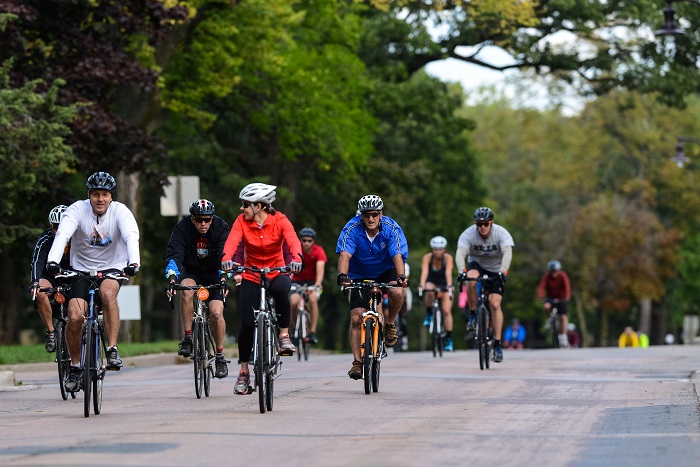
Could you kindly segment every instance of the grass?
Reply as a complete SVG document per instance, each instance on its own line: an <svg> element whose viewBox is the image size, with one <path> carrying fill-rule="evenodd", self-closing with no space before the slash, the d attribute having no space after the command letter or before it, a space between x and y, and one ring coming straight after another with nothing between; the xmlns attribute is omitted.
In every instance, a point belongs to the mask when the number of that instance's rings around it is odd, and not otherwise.
<svg viewBox="0 0 700 467"><path fill-rule="evenodd" d="M0 346L0 365L31 363L53 362L55 359L55 353L46 353L43 343L35 345L14 345ZM179 341L163 341L147 343L118 343L119 352L122 357L126 357L156 353L167 352L176 353L178 348Z"/></svg>

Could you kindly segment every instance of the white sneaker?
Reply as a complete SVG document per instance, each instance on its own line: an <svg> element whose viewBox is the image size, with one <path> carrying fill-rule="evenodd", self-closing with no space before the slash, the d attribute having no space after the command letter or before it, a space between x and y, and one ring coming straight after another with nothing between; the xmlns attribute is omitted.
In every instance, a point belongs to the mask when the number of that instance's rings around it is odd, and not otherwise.
<svg viewBox="0 0 700 467"><path fill-rule="evenodd" d="M559 335L559 344L560 348L568 348L569 346L568 338L566 334L563 334Z"/></svg>

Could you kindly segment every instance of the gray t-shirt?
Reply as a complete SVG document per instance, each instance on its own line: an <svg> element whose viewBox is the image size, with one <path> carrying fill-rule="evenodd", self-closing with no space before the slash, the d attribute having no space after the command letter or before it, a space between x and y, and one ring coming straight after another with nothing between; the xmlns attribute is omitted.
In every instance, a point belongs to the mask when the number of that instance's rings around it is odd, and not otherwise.
<svg viewBox="0 0 700 467"><path fill-rule="evenodd" d="M500 272L503 253L501 248L508 247L513 247L514 243L513 239L509 232L503 227L494 223L491 227L491 232L488 238L484 239L477 231L476 225L474 224L467 228L460 236L458 240L457 247L467 250L468 256L467 263L476 262L487 271L496 272Z"/></svg>

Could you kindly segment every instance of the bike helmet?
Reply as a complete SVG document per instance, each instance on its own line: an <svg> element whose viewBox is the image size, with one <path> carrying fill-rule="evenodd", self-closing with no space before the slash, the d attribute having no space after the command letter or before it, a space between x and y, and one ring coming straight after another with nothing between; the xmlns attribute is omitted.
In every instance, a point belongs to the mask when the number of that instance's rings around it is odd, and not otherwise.
<svg viewBox="0 0 700 467"><path fill-rule="evenodd" d="M215 207L213 203L205 199L199 199L190 204L189 211L192 216L203 215L213 215L215 211Z"/></svg>
<svg viewBox="0 0 700 467"><path fill-rule="evenodd" d="M441 236L435 236L437 237L433 237L430 241L430 247L433 249L445 249L447 245L447 241L445 237Z"/></svg>
<svg viewBox="0 0 700 467"><path fill-rule="evenodd" d="M383 208L383 201L379 196L375 195L366 195L361 198L358 202L358 209L360 212L378 210L376 211L381 211Z"/></svg>
<svg viewBox="0 0 700 467"><path fill-rule="evenodd" d="M313 228L305 227L299 231L299 237L307 237L316 238L316 232Z"/></svg>
<svg viewBox="0 0 700 467"><path fill-rule="evenodd" d="M105 172L96 172L87 179L86 186L89 190L97 190L97 189L110 191L111 193L115 189L117 184L115 179L109 173Z"/></svg>
<svg viewBox="0 0 700 467"><path fill-rule="evenodd" d="M556 260L553 260L549 262L548 261L547 268L550 271L557 271L561 270L561 264L560 262Z"/></svg>
<svg viewBox="0 0 700 467"><path fill-rule="evenodd" d="M473 217L474 221L492 221L494 218L494 213L490 208L486 207L479 207L474 213Z"/></svg>
<svg viewBox="0 0 700 467"><path fill-rule="evenodd" d="M262 183L253 183L244 187L239 194L239 198L243 201L254 203L272 204L276 197L276 191L275 193L276 186Z"/></svg>
<svg viewBox="0 0 700 467"><path fill-rule="evenodd" d="M58 205L51 210L49 214L48 219L51 224L59 224L61 220L63 214L68 207L69 206L62 205Z"/></svg>

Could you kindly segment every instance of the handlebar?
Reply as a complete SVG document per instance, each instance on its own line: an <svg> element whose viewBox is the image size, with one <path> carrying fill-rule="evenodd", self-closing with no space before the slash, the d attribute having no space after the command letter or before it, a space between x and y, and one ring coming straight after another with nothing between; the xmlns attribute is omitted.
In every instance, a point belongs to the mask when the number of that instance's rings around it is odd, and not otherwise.
<svg viewBox="0 0 700 467"><path fill-rule="evenodd" d="M111 278L111 279L128 281L130 276L126 275L123 269L120 273L113 272L109 272L98 271L94 270L89 272L84 272L66 269L61 269L58 274L55 275L56 278L67 278L80 277L94 279L98 279Z"/></svg>
<svg viewBox="0 0 700 467"><path fill-rule="evenodd" d="M176 283L173 281L170 282L167 289L168 295L168 299L171 309L174 309L174 304L172 298L175 290L191 290L196 291L203 289L208 291L217 289L221 289L222 293L222 299L224 307L226 307L226 293L229 288L225 274L221 274L221 279L219 283L206 286L196 284L194 285L185 285Z"/></svg>
<svg viewBox="0 0 700 467"><path fill-rule="evenodd" d="M500 281L502 280L500 276L489 276L486 275L475 278L469 278L471 277L464 278L459 280L460 283L465 282L493 282Z"/></svg>
<svg viewBox="0 0 700 467"><path fill-rule="evenodd" d="M290 293L300 293L298 294L304 293L308 291L319 291L323 288L322 287L315 285L303 285L295 283L292 283L290 291Z"/></svg>
<svg viewBox="0 0 700 467"><path fill-rule="evenodd" d="M385 291L392 288L402 288L402 286L397 284L381 283L369 280L352 280L350 285L345 285L341 286L341 290L350 289L364 289L378 292L381 291Z"/></svg>
<svg viewBox="0 0 700 467"><path fill-rule="evenodd" d="M235 266L230 270L235 273L241 273L247 271L258 274L262 276L272 272L278 271L287 273L292 271L290 266L284 266L260 268L256 266L250 266L238 265L240 266Z"/></svg>
<svg viewBox="0 0 700 467"><path fill-rule="evenodd" d="M435 286L434 288L428 289L423 289L422 287L418 287L418 294L419 298L422 298L423 294L429 292L435 292L439 293L444 292L449 292L449 293L451 297L454 289L454 287L452 286Z"/></svg>

